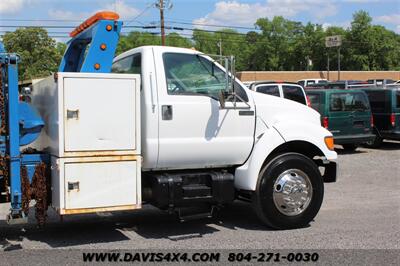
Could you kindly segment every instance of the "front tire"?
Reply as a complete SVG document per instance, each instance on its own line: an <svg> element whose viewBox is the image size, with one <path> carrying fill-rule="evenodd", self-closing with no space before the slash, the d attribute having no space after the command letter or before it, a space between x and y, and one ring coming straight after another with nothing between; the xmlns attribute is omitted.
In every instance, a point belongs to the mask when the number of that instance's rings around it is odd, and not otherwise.
<svg viewBox="0 0 400 266"><path fill-rule="evenodd" d="M298 153L285 153L275 158L264 167L260 173L256 189L253 200L253 204L258 217L267 225L275 229L289 229L305 227L312 221L317 214L321 206L324 193L324 186L321 174L316 165L310 158Z"/></svg>

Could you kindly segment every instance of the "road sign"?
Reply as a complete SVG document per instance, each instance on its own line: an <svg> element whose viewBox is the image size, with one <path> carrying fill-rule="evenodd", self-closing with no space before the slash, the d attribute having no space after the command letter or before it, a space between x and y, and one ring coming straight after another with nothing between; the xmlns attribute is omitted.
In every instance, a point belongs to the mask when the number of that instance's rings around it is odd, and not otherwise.
<svg viewBox="0 0 400 266"><path fill-rule="evenodd" d="M342 36L340 35L336 35L334 36L330 36L325 38L325 46L328 47L334 47L341 46L342 42Z"/></svg>

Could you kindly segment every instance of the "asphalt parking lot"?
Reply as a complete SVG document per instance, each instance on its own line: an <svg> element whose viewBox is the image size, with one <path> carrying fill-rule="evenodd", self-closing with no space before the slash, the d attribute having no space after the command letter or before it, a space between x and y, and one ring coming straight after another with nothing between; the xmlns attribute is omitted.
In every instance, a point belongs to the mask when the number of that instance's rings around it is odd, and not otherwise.
<svg viewBox="0 0 400 266"><path fill-rule="evenodd" d="M400 142L385 142L382 148L378 150L362 148L353 153L345 153L338 147L340 171L339 182L325 185L325 196L322 208L314 221L306 228L284 231L275 231L265 227L261 224L247 203L237 202L223 209L217 219L205 219L181 223L173 216L168 215L153 208L146 208L140 211L87 215L83 216L65 217L62 223L54 213L49 212L50 216L46 228L37 229L34 222L24 226L8 226L4 220L9 204L1 204L0 209L0 249L6 250L27 249L51 249L56 248L79 249L147 249L151 248L162 249L214 249L218 248L235 249L251 248L276 249L400 249Z"/></svg>

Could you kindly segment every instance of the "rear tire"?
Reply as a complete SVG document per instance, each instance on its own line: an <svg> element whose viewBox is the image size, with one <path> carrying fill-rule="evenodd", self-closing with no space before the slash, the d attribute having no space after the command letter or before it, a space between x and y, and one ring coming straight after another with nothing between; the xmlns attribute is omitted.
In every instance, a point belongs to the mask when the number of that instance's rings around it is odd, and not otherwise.
<svg viewBox="0 0 400 266"><path fill-rule="evenodd" d="M345 151L349 152L353 152L357 149L357 145L353 144L343 144L342 146Z"/></svg>
<svg viewBox="0 0 400 266"><path fill-rule="evenodd" d="M264 224L275 229L289 229L305 227L312 221L317 214L321 206L324 193L324 186L321 174L316 165L311 159L301 154L295 153L285 153L275 158L264 167L260 173L258 180L256 189L253 200L253 205L258 216Z"/></svg>
<svg viewBox="0 0 400 266"><path fill-rule="evenodd" d="M366 146L370 148L379 148L381 145L383 141L383 139L378 135L376 135L375 139L366 143Z"/></svg>

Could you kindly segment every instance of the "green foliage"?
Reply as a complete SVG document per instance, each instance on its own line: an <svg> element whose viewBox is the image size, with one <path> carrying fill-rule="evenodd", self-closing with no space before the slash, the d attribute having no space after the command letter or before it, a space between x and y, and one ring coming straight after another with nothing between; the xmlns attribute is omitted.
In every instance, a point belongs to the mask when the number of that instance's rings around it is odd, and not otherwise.
<svg viewBox="0 0 400 266"><path fill-rule="evenodd" d="M3 37L3 42L7 51L18 53L22 59L19 65L19 76L20 80L24 80L46 76L56 71L60 62L62 55L61 53L62 45L58 46L59 49L57 49L55 40L54 40L48 36L47 31L42 28L22 28L12 32L6 33Z"/></svg>

